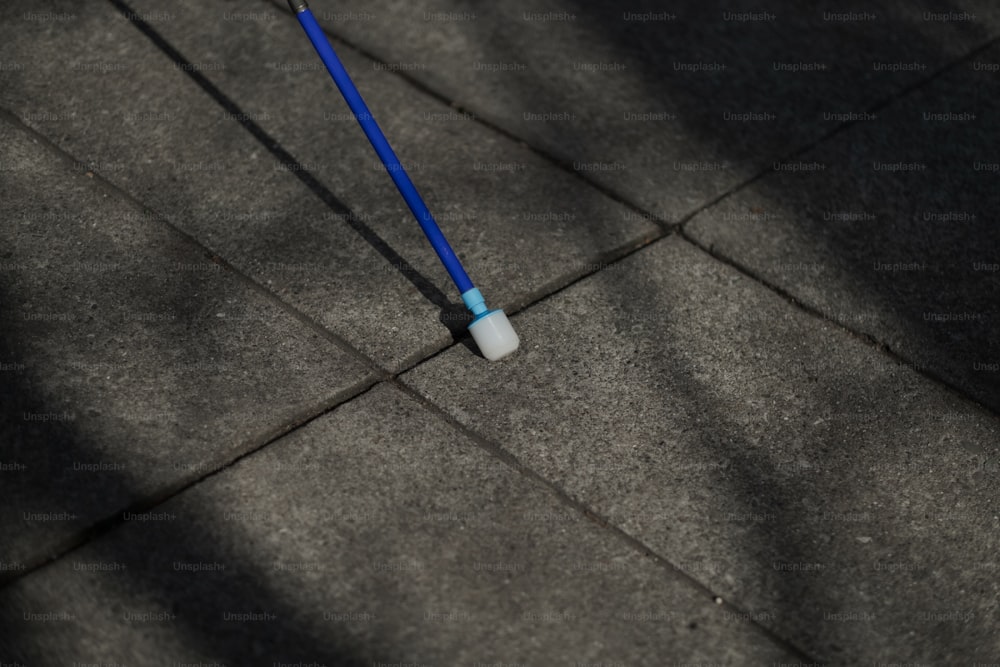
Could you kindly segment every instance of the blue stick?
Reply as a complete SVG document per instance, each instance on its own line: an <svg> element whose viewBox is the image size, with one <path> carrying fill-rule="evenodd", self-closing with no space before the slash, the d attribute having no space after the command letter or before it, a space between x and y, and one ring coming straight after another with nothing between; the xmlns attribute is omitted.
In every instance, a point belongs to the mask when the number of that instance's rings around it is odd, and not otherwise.
<svg viewBox="0 0 1000 667"><path fill-rule="evenodd" d="M407 204L460 292L465 293L475 287L386 138L312 13L303 1L292 4L298 19L341 93Z"/></svg>
<svg viewBox="0 0 1000 667"><path fill-rule="evenodd" d="M287 0L290 6L361 127L459 291L465 304L475 317L469 329L484 355L491 360L498 359L518 349L519 340L502 310L489 310L480 291L475 287L389 143L309 8L306 0Z"/></svg>

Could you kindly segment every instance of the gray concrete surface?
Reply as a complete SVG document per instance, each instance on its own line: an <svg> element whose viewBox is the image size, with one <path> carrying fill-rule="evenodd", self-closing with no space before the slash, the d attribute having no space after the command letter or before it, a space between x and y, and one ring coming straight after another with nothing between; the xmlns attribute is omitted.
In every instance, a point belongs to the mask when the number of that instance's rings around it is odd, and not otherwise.
<svg viewBox="0 0 1000 667"><path fill-rule="evenodd" d="M800 659L746 622L737 609L715 603L709 593L592 523L536 483L480 449L470 439L401 390L383 385L158 508L168 519L134 523L0 593L4 625L13 632L0 641L1 654L29 664L102 663L164 665L188 662L236 665L308 664L345 665L412 664L440 666L502 663L506 665L653 664L670 655L705 664L771 665ZM35 616L57 609L73 618L43 621ZM11 609L30 610L27 618Z"/></svg>
<svg viewBox="0 0 1000 667"><path fill-rule="evenodd" d="M372 384L376 373L365 361L285 310L283 306L216 261L211 254L132 203L12 118L0 115L0 142L5 147L0 195L8 222L0 227L3 318L0 330L4 409L0 413L0 458L4 463L0 517L2 579L7 579L80 541L92 525L170 493L289 429L303 418Z"/></svg>
<svg viewBox="0 0 1000 667"><path fill-rule="evenodd" d="M477 356L450 286L289 13L274 1L147 3L54 1L43 7L16 1L0 8L0 387L0 664L424 665L614 667L649 665L988 665L997 660L998 417L996 391L994 172L968 163L994 164L997 9L981 1L916 10L892 1L842 11L876 13L877 19L826 19L823 8L706 4L680 6L670 18L625 18L659 6L600 3L312 2L342 56L468 268L493 303L513 310L523 349L498 365ZM873 174L875 160L927 162L928 173ZM793 173L773 161L790 153L828 168ZM725 121L724 112L774 112L774 121ZM823 220L824 211L875 213L867 222ZM828 63L827 71L776 71L774 63ZM980 114L974 121L923 119L922 111ZM723 72L691 72L673 64L718 61ZM673 222L702 211L675 234L644 211ZM874 263L927 263L926 270L873 269ZM875 108L879 118L852 123L840 115ZM922 218L924 213L975 212L979 218ZM944 321L923 314L959 312L983 316ZM568 112L576 118L539 120L524 113ZM877 70L878 63L918 63L897 73ZM625 112L674 114L627 120Z"/></svg>
<svg viewBox="0 0 1000 667"><path fill-rule="evenodd" d="M986 660L1000 651L995 632L998 586L996 579L998 420L839 329L789 308L786 301L672 236L514 318L528 348L505 363L478 370L461 348L452 349L402 376L402 380L470 428L477 430L609 521L669 558L680 568L822 662L830 664L962 664L962 658Z"/></svg>

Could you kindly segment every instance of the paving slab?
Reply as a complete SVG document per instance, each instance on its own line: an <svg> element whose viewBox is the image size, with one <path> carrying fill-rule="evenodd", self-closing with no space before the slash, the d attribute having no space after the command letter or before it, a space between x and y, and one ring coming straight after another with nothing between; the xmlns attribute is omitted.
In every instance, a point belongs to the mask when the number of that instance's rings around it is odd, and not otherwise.
<svg viewBox="0 0 1000 667"><path fill-rule="evenodd" d="M262 3L260 7L187 2L156 9L138 5L127 12L179 48L178 61L165 54L172 46L152 41L109 3L97 3L84 14L72 1L55 2L50 12L74 15L74 20L27 20L35 6L26 2L9 3L3 8L5 51L22 69L0 72L0 102L79 159L92 160L109 179L173 221L239 268L394 372L450 343L466 324L458 295L296 22ZM349 50L341 55L462 260L494 308L520 306L580 275L611 254L635 246L659 232L656 226L513 142L457 115L455 111ZM344 204L357 216L347 220Z"/></svg>
<svg viewBox="0 0 1000 667"><path fill-rule="evenodd" d="M989 0L918 5L897 0L882 0L853 6L722 0L667 6L655 0L639 0L623 4L601 0L517 0L487 4L463 0L346 0L342 2L314 1L311 7L325 27L481 117L552 154L623 197L668 220L677 221L790 152L821 137L851 114L859 114L1000 34L1000 10Z"/></svg>
<svg viewBox="0 0 1000 667"><path fill-rule="evenodd" d="M858 124L793 161L777 163L771 174L695 217L685 229L698 243L731 260L854 330L870 334L917 367L951 383L996 410L1000 410L1000 231L996 213L1000 206L1000 162L996 148L1000 135L1000 48L993 47L918 91L879 111L878 117Z"/></svg>
<svg viewBox="0 0 1000 667"><path fill-rule="evenodd" d="M76 664L373 665L469 665L542 666L688 664L764 665L800 661L729 607L714 603L711 594L651 559L556 498L552 492L488 454L410 395L385 383L156 508L150 519L132 522L54 564L14 583L0 594L0 613L11 632L0 637L0 659L27 664Z"/></svg>
<svg viewBox="0 0 1000 667"><path fill-rule="evenodd" d="M998 655L996 531L1000 528L999 420L838 327L806 313L674 235L520 313L513 322L529 345L505 361L474 372L459 350L449 350L401 376L401 380L617 526L821 662L839 665L874 664L969 665Z"/></svg>
<svg viewBox="0 0 1000 667"><path fill-rule="evenodd" d="M133 203L8 115L0 114L0 142L4 147L0 188L5 223L0 227L0 387L0 578L10 578L76 542L93 524L173 491L374 382L375 370L320 329L302 321L185 236Z"/></svg>

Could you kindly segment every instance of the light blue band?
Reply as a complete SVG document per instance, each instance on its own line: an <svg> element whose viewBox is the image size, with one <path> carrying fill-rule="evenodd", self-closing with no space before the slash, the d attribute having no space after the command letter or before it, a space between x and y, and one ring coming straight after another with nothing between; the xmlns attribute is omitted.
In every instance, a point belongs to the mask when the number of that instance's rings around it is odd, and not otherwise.
<svg viewBox="0 0 1000 667"><path fill-rule="evenodd" d="M478 288L472 288L461 295L464 303L476 318L485 315L488 311L484 298Z"/></svg>

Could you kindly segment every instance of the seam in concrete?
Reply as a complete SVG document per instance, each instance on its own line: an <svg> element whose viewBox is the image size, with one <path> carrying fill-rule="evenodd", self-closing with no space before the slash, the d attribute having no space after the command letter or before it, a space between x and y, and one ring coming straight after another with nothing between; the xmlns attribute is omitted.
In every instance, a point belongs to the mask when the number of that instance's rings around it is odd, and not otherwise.
<svg viewBox="0 0 1000 667"><path fill-rule="evenodd" d="M569 509L580 514L671 574L674 578L687 584L702 592L705 598L717 604L719 608L749 619L767 639L790 652L806 664L820 664L819 660L809 654L792 642L763 625L744 609L724 599L708 587L647 545L566 492L555 483L521 462L501 445L481 435L476 431L460 423L436 404L402 381L394 378L391 383L419 402L426 409L477 445L480 449L504 463L538 486L544 489Z"/></svg>
<svg viewBox="0 0 1000 667"><path fill-rule="evenodd" d="M818 320L844 332L863 343L947 390L954 395L984 412L987 418L1000 418L1000 412L983 403L960 387L932 372L923 365L912 361L893 349L886 343L865 332L858 331L844 324L817 308L802 301L782 287L771 282L748 267L729 257L718 253L713 248L705 246L681 229L677 235L696 249L774 293L789 304Z"/></svg>
<svg viewBox="0 0 1000 667"><path fill-rule="evenodd" d="M103 177L98 170L88 168L84 170L94 174L93 183L107 194L130 204L144 212L144 217L166 227L204 255L206 259L220 266L220 268L229 272L247 287L264 297L294 319L346 352L364 365L381 380L388 376L374 361L355 348L350 342L324 327L307 315L281 299L275 294L233 266L220 255L183 230L174 225L171 221ZM24 132L40 143L53 155L68 165L84 168L87 164L79 160L53 143L49 139L21 121L17 116L4 107L0 107L0 118Z"/></svg>
<svg viewBox="0 0 1000 667"><path fill-rule="evenodd" d="M360 380L335 394L332 400L319 404L306 406L287 418L285 423L262 434L237 456L223 462L203 475L178 480L151 496L139 500L122 511L141 513L169 499L240 460L358 396L362 395L390 376L372 361L334 333L326 329L227 263L209 249L160 215L105 179L97 171L91 171L95 176L90 182L111 197L124 201L149 214L152 224L161 224L223 269L232 273L239 281L315 333L340 348L356 361L361 362L367 370ZM36 558L13 576L6 573L0 574L0 589L15 580L57 559L125 521L121 517L111 516L100 520L60 544L46 557ZM0 119L28 136L56 159L68 166L78 167L84 164L27 125L7 109L0 107Z"/></svg>
<svg viewBox="0 0 1000 667"><path fill-rule="evenodd" d="M975 57L1000 41L1000 37L996 37L974 49L959 59L943 65L926 76L902 88L892 95L876 102L862 112L872 114L882 110L930 83L934 80ZM854 126L866 121L856 120L846 120L815 139L768 162L767 164L790 161L799 157ZM773 173L765 167L759 172L747 178L693 211L677 223L681 230L697 215Z"/></svg>
<svg viewBox="0 0 1000 667"><path fill-rule="evenodd" d="M371 390L381 382L375 379L368 379L342 391L330 402L304 409L284 424L273 429L243 451L221 463L196 476L179 480L159 490L155 493L138 499L115 513L98 520L52 548L47 556L37 557L24 563L25 567L12 575L0 574L0 591L18 580L62 559L78 549L130 522L124 518L126 514L141 514L152 511L157 507L260 451L302 427L316 420Z"/></svg>

